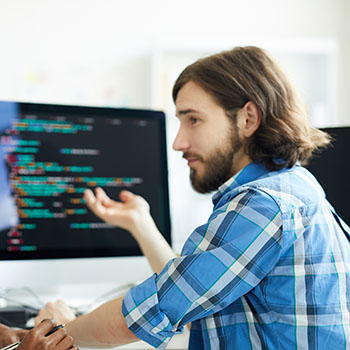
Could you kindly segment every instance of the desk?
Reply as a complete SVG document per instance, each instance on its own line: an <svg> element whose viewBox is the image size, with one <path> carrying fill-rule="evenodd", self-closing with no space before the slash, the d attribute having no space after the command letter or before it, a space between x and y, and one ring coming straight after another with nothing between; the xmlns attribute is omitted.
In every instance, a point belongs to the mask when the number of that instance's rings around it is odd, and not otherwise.
<svg viewBox="0 0 350 350"><path fill-rule="evenodd" d="M187 327L185 327L184 331L182 334L178 334L174 336L167 347L167 350L181 350L188 349L189 332ZM152 347L146 343L141 341L138 342L134 343L133 343L115 348L114 349L122 350L133 349L137 349L141 350L141 349L145 350L152 349L154 348ZM93 350L95 349L81 348L81 347L78 349L83 350ZM102 349L97 349L100 350Z"/></svg>

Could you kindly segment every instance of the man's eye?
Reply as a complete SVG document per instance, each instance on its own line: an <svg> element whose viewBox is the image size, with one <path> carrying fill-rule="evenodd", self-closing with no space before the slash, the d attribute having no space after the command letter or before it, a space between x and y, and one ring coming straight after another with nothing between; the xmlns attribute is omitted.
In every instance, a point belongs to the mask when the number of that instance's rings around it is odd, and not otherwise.
<svg viewBox="0 0 350 350"><path fill-rule="evenodd" d="M198 119L196 118L191 117L190 120L191 124L196 124L198 121Z"/></svg>

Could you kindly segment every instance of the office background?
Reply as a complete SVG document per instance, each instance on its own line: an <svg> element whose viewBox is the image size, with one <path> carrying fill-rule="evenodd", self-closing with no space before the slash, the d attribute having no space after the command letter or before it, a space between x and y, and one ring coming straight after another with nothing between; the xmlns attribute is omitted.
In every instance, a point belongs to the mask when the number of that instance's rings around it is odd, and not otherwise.
<svg viewBox="0 0 350 350"><path fill-rule="evenodd" d="M173 246L179 252L184 241L194 227L204 221L211 209L210 195L199 195L193 192L189 183L187 165L180 155L170 149L177 130L177 123L171 98L171 88L176 77L185 66L200 57L239 45L256 45L267 49L279 60L299 89L308 107L312 122L316 126L350 125L350 21L350 0L219 0L215 1L193 0L137 0L133 1L109 0L0 0L0 100L12 100L33 102L155 109L164 110L167 115L169 172Z"/></svg>

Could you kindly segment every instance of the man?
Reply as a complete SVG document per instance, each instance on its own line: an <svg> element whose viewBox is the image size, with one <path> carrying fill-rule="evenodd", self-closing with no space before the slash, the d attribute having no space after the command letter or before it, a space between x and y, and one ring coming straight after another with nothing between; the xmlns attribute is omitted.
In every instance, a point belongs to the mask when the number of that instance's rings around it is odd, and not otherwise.
<svg viewBox="0 0 350 350"><path fill-rule="evenodd" d="M190 349L350 349L350 230L337 216L325 198L324 192L313 176L300 165L306 163L314 150L324 147L329 143L328 135L310 126L291 86L279 68L263 50L255 47L239 47L200 60L186 68L178 78L173 89L173 96L180 127L173 146L187 160L194 189L202 193L217 190L213 197L213 212L204 224L194 230L185 243L180 257L176 257L158 231L150 215L147 203L140 197L126 191L120 193L120 202L113 201L100 189L86 191L85 200L90 209L105 221L130 231L151 263L155 274L121 298L108 302L90 314L75 319L65 304L49 304L39 317L53 314L59 320L69 321L68 332L74 336L78 344L91 346L121 344L141 339L156 347L164 348L174 334L181 331L185 325L191 323Z"/></svg>
<svg viewBox="0 0 350 350"><path fill-rule="evenodd" d="M45 319L38 326L29 331L25 330L14 330L4 325L0 324L0 349L14 343L21 341L16 350L68 350L66 349L77 350L77 347L73 346L73 338L69 336L64 328L59 329L50 335L46 336L55 325L54 321L50 319Z"/></svg>

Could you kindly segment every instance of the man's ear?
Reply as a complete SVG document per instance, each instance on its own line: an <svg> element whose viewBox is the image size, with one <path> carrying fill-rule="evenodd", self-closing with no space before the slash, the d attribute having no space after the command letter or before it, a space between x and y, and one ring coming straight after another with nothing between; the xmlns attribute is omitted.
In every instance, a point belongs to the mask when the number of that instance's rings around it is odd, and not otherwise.
<svg viewBox="0 0 350 350"><path fill-rule="evenodd" d="M242 108L239 112L238 115L238 121L239 127L241 134L244 138L248 138L252 136L256 131L259 127L261 122L261 115L260 111L254 102L250 101L248 101Z"/></svg>

